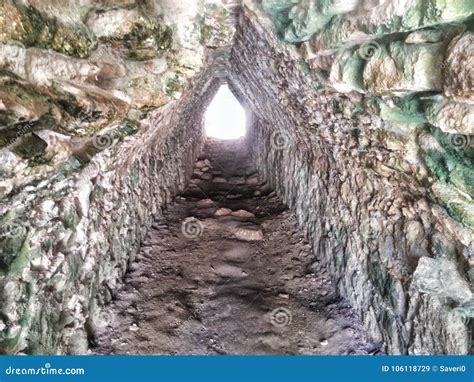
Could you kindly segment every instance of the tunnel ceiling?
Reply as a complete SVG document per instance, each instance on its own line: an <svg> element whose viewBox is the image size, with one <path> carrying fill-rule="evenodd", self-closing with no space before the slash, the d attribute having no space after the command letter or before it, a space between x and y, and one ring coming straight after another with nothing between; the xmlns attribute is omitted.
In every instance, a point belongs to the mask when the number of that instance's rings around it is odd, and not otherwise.
<svg viewBox="0 0 474 382"><path fill-rule="evenodd" d="M252 116L249 136L259 168L290 207L296 210L301 224L338 282L338 289L360 313L368 330L393 353L465 352L469 345L466 322L474 316L472 293L474 240L474 139L474 3L470 0L352 0L348 1L244 0L5 0L0 3L0 207L1 238L0 285L5 303L0 313L0 354L24 351L74 352L73 331L40 334L41 317L51 315L51 328L60 320L54 312L77 312L82 326L97 316L118 284L155 214L184 188L203 143L202 114L221 83L226 83ZM448 338L439 349L432 339L439 335ZM418 323L428 319L425 330Z"/></svg>

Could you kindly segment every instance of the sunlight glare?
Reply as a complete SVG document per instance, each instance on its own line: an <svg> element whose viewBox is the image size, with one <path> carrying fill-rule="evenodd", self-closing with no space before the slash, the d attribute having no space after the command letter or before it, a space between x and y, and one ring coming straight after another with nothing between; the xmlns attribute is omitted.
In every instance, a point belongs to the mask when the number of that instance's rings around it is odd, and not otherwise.
<svg viewBox="0 0 474 382"><path fill-rule="evenodd" d="M222 85L218 90L214 98L211 102L205 114L205 126L206 136L221 139L236 139L245 135L246 131L246 113L242 106L232 93L227 85Z"/></svg>

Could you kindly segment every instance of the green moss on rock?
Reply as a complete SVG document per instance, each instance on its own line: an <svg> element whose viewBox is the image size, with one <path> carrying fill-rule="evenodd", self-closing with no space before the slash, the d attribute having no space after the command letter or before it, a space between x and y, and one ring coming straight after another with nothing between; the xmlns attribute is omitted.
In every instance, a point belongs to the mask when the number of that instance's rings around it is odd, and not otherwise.
<svg viewBox="0 0 474 382"><path fill-rule="evenodd" d="M21 275L24 269L29 266L30 260L30 250L28 242L28 238L26 237L19 252L10 265L9 270L9 274Z"/></svg>
<svg viewBox="0 0 474 382"><path fill-rule="evenodd" d="M119 132L124 135L128 136L136 134L140 129L139 125L136 123L130 120L126 119L122 123L119 128Z"/></svg>
<svg viewBox="0 0 474 382"><path fill-rule="evenodd" d="M474 206L473 199L467 196L448 184L439 181L432 186L433 191L440 204L444 205L450 216L471 229L474 229Z"/></svg>
<svg viewBox="0 0 474 382"><path fill-rule="evenodd" d="M328 24L332 17L333 16L322 14L314 2L310 2L308 6L302 5L293 7L288 14L288 16L291 22L284 32L284 40L291 43L296 43L307 40L315 33L320 31Z"/></svg>
<svg viewBox="0 0 474 382"><path fill-rule="evenodd" d="M279 37L283 39L285 32L286 28L292 23L289 17L289 13L292 7L296 3L292 0L263 0L261 5L263 10L271 16L276 28L276 32Z"/></svg>
<svg viewBox="0 0 474 382"><path fill-rule="evenodd" d="M367 35L377 38L389 34L405 33L423 28L436 26L440 24L456 23L468 21L474 13L474 3L470 0L420 0L413 3L413 6L407 8L402 15L391 12L376 12L372 14L370 10L360 12L356 15L338 14L334 15L323 29L317 35L312 43L317 51L326 51L358 43L361 35ZM276 20L276 16L272 14L273 22L281 24L279 29L286 28L285 23L289 23L288 16L283 13L277 13L282 20Z"/></svg>
<svg viewBox="0 0 474 382"><path fill-rule="evenodd" d="M408 96L396 99L393 105L389 105L380 98L375 99L379 107L381 118L387 121L404 124L422 124L426 122L426 119L423 113L422 105L417 97L411 96Z"/></svg>
<svg viewBox="0 0 474 382"><path fill-rule="evenodd" d="M32 46L45 49L51 49L67 55L82 58L88 57L97 47L97 43L85 27L78 26L74 27L65 26L55 19L47 17L33 7L29 7L17 2L7 1L0 9L0 40L6 42L14 40L20 42L28 47Z"/></svg>
<svg viewBox="0 0 474 382"><path fill-rule="evenodd" d="M156 23L151 24L136 24L130 33L126 34L121 40L123 40L125 45L129 51L129 58L137 60L147 60L156 57L157 52L166 51L171 48L173 40L173 31L171 27ZM152 44L148 43L149 39L154 42Z"/></svg>
<svg viewBox="0 0 474 382"><path fill-rule="evenodd" d="M346 92L355 90L361 92L365 92L365 87L363 79L363 73L366 60L362 59L359 53L352 49L344 51L336 57L335 61L332 66L330 75L330 79L336 89L342 92Z"/></svg>
<svg viewBox="0 0 474 382"><path fill-rule="evenodd" d="M431 127L431 132L438 141L443 150L442 151L430 150L425 154L424 160L432 175L441 182L451 187L454 187L474 198L474 149L470 144L473 138L468 136L448 134L435 127Z"/></svg>
<svg viewBox="0 0 474 382"><path fill-rule="evenodd" d="M21 337L22 331L21 333L21 330L13 337L8 338L8 331L4 332L5 333L0 333L0 349L7 354L13 354L17 352L19 350L18 347Z"/></svg>
<svg viewBox="0 0 474 382"><path fill-rule="evenodd" d="M77 213L76 208L73 206L68 209L62 214L62 220L64 227L68 229L72 229L77 226L80 220L79 216Z"/></svg>

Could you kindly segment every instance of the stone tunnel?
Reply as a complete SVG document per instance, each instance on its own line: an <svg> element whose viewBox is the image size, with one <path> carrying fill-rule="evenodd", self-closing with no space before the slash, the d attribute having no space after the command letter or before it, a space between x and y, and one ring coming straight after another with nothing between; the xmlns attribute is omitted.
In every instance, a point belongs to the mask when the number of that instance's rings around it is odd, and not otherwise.
<svg viewBox="0 0 474 382"><path fill-rule="evenodd" d="M470 0L47 0L1 0L0 9L0 354L472 354L474 255L474 3ZM206 109L221 87L227 87L246 112L245 136L229 141L206 135ZM222 130L234 116L224 115Z"/></svg>

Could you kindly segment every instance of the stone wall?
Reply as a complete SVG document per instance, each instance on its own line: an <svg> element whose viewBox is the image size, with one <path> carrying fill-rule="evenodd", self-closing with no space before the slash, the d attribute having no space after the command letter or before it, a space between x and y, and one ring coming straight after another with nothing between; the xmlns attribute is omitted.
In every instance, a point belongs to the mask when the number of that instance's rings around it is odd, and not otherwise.
<svg viewBox="0 0 474 382"><path fill-rule="evenodd" d="M299 48L282 43L277 36L278 32L256 2L246 1L231 58L231 75L233 86L252 109L256 117L250 137L258 166L289 206L296 209L301 226L305 229L314 248L316 259L328 268L339 291L358 312L371 336L391 354L464 354L470 352L473 309L472 283L473 279L472 192L468 192L473 166L469 167L470 147L465 144L455 149L447 143L457 138L441 132L424 120L416 125L399 117L398 121L382 119L379 107L372 107L373 96L355 91L341 92L332 87L328 76L322 76L303 59ZM436 150L437 158L453 164L445 169L449 176L442 181L433 173L425 153L427 149ZM449 193L448 204L438 199L438 192ZM456 173L458 164L466 176Z"/></svg>
<svg viewBox="0 0 474 382"><path fill-rule="evenodd" d="M244 0L236 35L234 30L240 2L179 0L139 1L130 0L76 1L4 0L0 10L0 353L84 353L104 320L100 308L110 300L153 217L184 186L202 142L201 113L220 82L226 82L253 114L249 141L260 170L297 214L313 245L317 259L329 269L340 292L357 310L373 338L394 354L464 354L470 351L474 308L472 292L474 211L472 62L473 4L471 0L442 0L344 1Z"/></svg>
<svg viewBox="0 0 474 382"><path fill-rule="evenodd" d="M178 4L171 1L132 1L74 2L6 0L0 4L0 339L0 354L53 354L57 353L84 354L93 342L96 330L104 320L101 309L113 296L155 214L184 188L202 144L202 112L219 85L212 78L215 63L208 41L222 45L232 37L232 25L220 25L226 14L218 5L210 7L184 0Z"/></svg>
<svg viewBox="0 0 474 382"><path fill-rule="evenodd" d="M139 126L139 131L118 142L110 135L102 135L96 144L109 145L80 170L63 168L39 184L27 186L2 206L1 278L0 283L2 300L1 313L0 350L4 353L22 352L44 354L57 353L84 354L93 340L95 331L101 323L100 307L109 302L134 256L144 235L151 224L152 218L174 195L183 190L192 170L193 163L201 148L203 134L200 116L215 88L213 84L205 84L200 81L196 91L186 93L182 99L152 112ZM81 166L77 159L67 161L70 167ZM202 96L204 89L209 97Z"/></svg>

